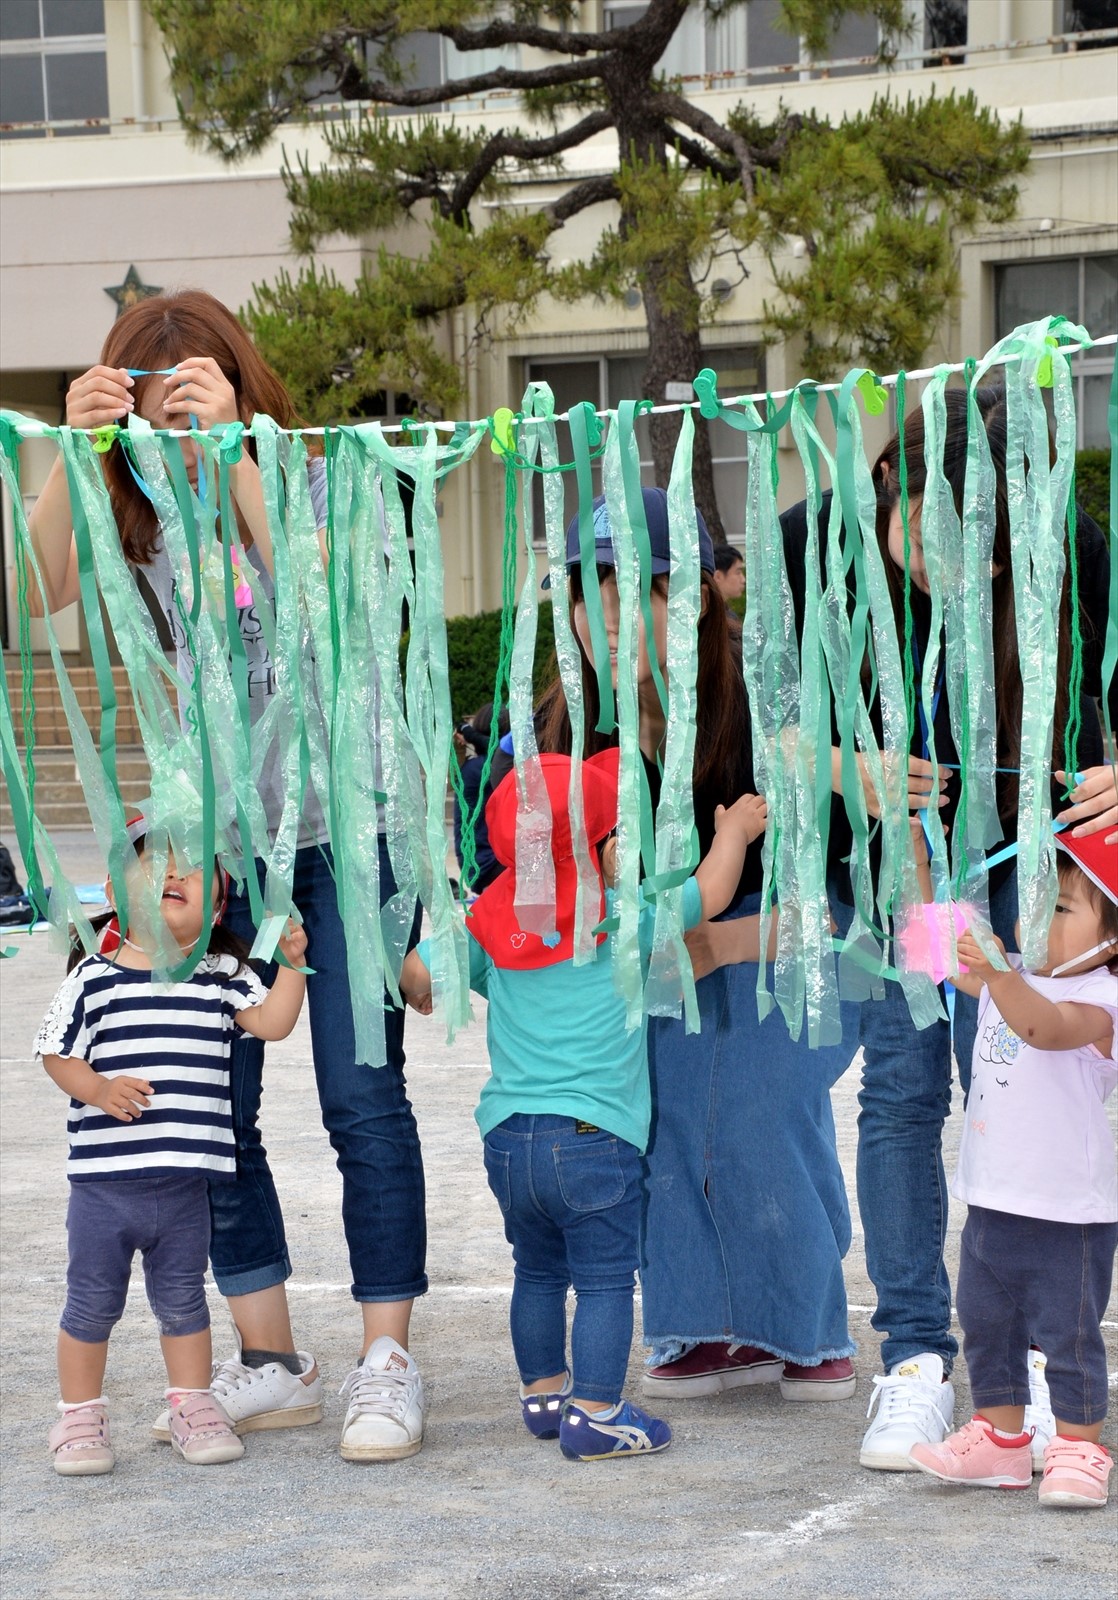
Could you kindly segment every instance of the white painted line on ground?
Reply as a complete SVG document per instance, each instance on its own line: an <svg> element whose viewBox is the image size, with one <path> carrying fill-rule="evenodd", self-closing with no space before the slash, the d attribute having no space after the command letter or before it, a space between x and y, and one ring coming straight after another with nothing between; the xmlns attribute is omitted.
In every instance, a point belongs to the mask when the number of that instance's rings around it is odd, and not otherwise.
<svg viewBox="0 0 1118 1600"><path fill-rule="evenodd" d="M828 1534L841 1531L858 1518L868 1506L878 1503L886 1497L886 1489L874 1487L853 1498L815 1509L791 1523L783 1530L744 1530L738 1536L756 1542L750 1547L768 1552L776 1553L813 1542Z"/></svg>

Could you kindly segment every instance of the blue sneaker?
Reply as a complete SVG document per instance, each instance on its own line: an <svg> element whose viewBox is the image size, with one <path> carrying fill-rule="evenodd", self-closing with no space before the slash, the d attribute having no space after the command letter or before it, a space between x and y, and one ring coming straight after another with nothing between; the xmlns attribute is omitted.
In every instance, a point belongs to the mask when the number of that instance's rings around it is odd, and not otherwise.
<svg viewBox="0 0 1118 1600"><path fill-rule="evenodd" d="M636 1405L623 1401L609 1411L590 1413L570 1403L563 1410L559 1433L561 1449L564 1456L572 1460L587 1461L608 1460L661 1451L670 1446L672 1435L669 1424L651 1416Z"/></svg>
<svg viewBox="0 0 1118 1600"><path fill-rule="evenodd" d="M520 1396L524 1424L535 1437L544 1440L552 1440L560 1437L560 1420L562 1409L571 1393L572 1381L569 1372L563 1390L556 1392L546 1392L526 1394L521 1387Z"/></svg>

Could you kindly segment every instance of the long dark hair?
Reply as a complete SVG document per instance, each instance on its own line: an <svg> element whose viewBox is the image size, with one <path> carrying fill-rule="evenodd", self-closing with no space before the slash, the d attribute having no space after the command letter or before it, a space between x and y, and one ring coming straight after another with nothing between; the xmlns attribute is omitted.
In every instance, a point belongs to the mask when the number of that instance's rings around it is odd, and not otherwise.
<svg viewBox="0 0 1118 1600"><path fill-rule="evenodd" d="M249 947L244 941L221 922L215 921L212 926L206 954L229 957L237 962L238 973L249 964ZM77 930L71 925L70 932L70 948L66 971L70 973L86 956L86 951ZM90 920L90 925L95 935L100 935L116 917L116 910L110 910ZM131 843L138 859L144 855L147 835L141 835ZM215 872L221 872L221 868L215 864ZM122 935L128 930L122 930Z"/></svg>
<svg viewBox="0 0 1118 1600"><path fill-rule="evenodd" d="M992 562L1001 569L992 580L992 625L998 764L1016 769L1020 764L1023 690L1018 652L1006 470L1007 448L1006 403L1004 388L992 386L978 389L974 394L988 441L995 482ZM876 461L873 473L877 490L876 532L885 566L899 634L904 637L904 574L887 553L890 518L900 499L899 467L901 439L895 433ZM958 514L962 518L968 449L967 396L963 389L947 389L944 394L946 413L942 468ZM1069 712L1068 697L1071 657L1068 569L1059 599L1058 638L1053 748L1060 755ZM926 485L924 411L916 407L905 421L905 459L910 500L923 495ZM1019 783L1015 774L998 784L999 812L1003 818L1017 812Z"/></svg>
<svg viewBox="0 0 1118 1600"><path fill-rule="evenodd" d="M693 785L696 791L711 791L720 802L730 803L750 781L750 719L740 660L740 644L735 651L727 609L706 570L700 576L705 605L698 624L697 707ZM536 721L540 750L571 754L572 740L570 717L561 681L556 677L539 702ZM596 674L580 646L586 734L583 755L592 754L616 742L614 737L597 733L595 727L600 710ZM583 598L581 565L570 569L570 598L573 606ZM651 586L666 598L667 576L654 575ZM613 566L598 567L600 580L614 575Z"/></svg>
<svg viewBox="0 0 1118 1600"><path fill-rule="evenodd" d="M282 429L300 426L293 402L281 379L260 356L243 326L221 302L202 290L184 290L141 300L116 320L105 341L100 358L102 365L158 372L190 357L211 356L235 390L239 417L247 424L256 412L267 413ZM142 566L150 563L160 537L154 508L134 480L120 443L101 458L126 560ZM251 439L244 441L249 454L256 455ZM308 440L312 452L320 447Z"/></svg>

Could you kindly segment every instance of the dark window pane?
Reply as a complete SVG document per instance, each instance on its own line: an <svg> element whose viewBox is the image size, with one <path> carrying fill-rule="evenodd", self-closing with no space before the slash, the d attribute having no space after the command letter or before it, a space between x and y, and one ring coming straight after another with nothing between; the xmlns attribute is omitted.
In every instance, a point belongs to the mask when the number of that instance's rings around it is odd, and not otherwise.
<svg viewBox="0 0 1118 1600"><path fill-rule="evenodd" d="M105 33L104 0L43 0L44 36L49 37L76 35L101 34Z"/></svg>
<svg viewBox="0 0 1118 1600"><path fill-rule="evenodd" d="M965 45L967 41L967 0L925 0L925 46L934 49Z"/></svg>
<svg viewBox="0 0 1118 1600"><path fill-rule="evenodd" d="M1118 323L1118 254L1087 257L1085 263L1085 284L1083 322L1089 332L1097 336L1113 330Z"/></svg>
<svg viewBox="0 0 1118 1600"><path fill-rule="evenodd" d="M41 55L0 57L0 121L8 122L44 121L44 110Z"/></svg>
<svg viewBox="0 0 1118 1600"><path fill-rule="evenodd" d="M1079 448L1109 448L1108 415L1108 406L1111 381L1110 374L1090 374L1084 378L1082 388L1082 413L1079 432L1080 438Z"/></svg>
<svg viewBox="0 0 1118 1600"><path fill-rule="evenodd" d="M1066 33L1110 29L1118 26L1118 0L1065 0L1062 25L1062 31ZM1113 48L1114 41L1099 40L1079 45L1079 49L1100 48Z"/></svg>
<svg viewBox="0 0 1118 1600"><path fill-rule="evenodd" d="M555 360L542 358L526 362L528 382L548 382L554 394L556 415L583 401L590 401L596 409L601 405L599 361ZM543 474L533 474L533 540L541 549L545 544ZM578 492L573 471L559 474L564 487L565 501L564 517L568 521L578 510ZM566 421L557 423L557 446L561 462L570 462L573 458L569 430ZM600 461L596 461L591 469L594 493L601 492Z"/></svg>
<svg viewBox="0 0 1118 1600"><path fill-rule="evenodd" d="M1077 323L1079 319L1079 259L1070 259L1005 266L997 269L996 335L999 339L1021 324L1036 321L1051 315L1063 315Z"/></svg>
<svg viewBox="0 0 1118 1600"><path fill-rule="evenodd" d="M751 71L752 81L766 81L763 76L757 76L756 68L797 63L799 59L799 43L795 36L776 26L778 18L783 15L779 0L751 0L746 12L747 36L747 64ZM773 77L788 78L789 74L780 74Z"/></svg>
<svg viewBox="0 0 1118 1600"><path fill-rule="evenodd" d="M102 51L45 57L46 67L48 115L51 121L66 121L90 118L108 118L106 54Z"/></svg>
<svg viewBox="0 0 1118 1600"><path fill-rule="evenodd" d="M0 4L0 40L7 40L36 38L40 37L40 22L38 0L3 0Z"/></svg>
<svg viewBox="0 0 1118 1600"><path fill-rule="evenodd" d="M835 60L860 57L875 56L879 47L879 32L876 20L871 17L851 16L846 19L833 37L827 52L828 57ZM864 73L873 69L867 64L851 67L834 69L831 75L836 77Z"/></svg>

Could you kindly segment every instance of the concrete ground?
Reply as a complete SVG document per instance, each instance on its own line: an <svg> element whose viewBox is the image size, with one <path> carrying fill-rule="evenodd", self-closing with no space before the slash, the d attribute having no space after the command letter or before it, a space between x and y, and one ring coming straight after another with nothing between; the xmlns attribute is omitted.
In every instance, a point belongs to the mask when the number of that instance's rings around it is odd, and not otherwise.
<svg viewBox="0 0 1118 1600"><path fill-rule="evenodd" d="M422 1600L765 1600L770 1596L999 1600L1068 1600L1114 1592L1114 1515L1039 1511L1035 1493L953 1492L918 1476L864 1472L856 1458L877 1361L860 1233L847 1261L852 1327L859 1341L857 1398L832 1405L788 1405L772 1386L664 1406L676 1438L667 1454L614 1466L577 1466L528 1436L519 1421L506 1323L511 1269L495 1206L487 1190L472 1113L486 1070L483 1028L476 1027L448 1049L437 1020L408 1017L409 1078L428 1163L431 1292L415 1310L413 1348L428 1385L430 1421L423 1453L395 1466L346 1465L336 1451L342 1408L335 1391L357 1356L358 1328L339 1221L340 1181L318 1119L305 1020L290 1040L270 1049L263 1125L285 1205L295 1272L290 1288L299 1345L315 1352L328 1382L326 1418L319 1427L251 1435L243 1462L195 1473L148 1435L165 1384L154 1329L138 1283L113 1341L107 1382L119 1465L110 1477L63 1480L50 1471L45 1444L56 1396L52 1340L64 1294L65 1118L62 1098L29 1057L29 1044L63 970L44 938L17 936L18 959L3 963L0 1098L3 1166L2 1443L3 1580L5 1600L102 1595L262 1600L275 1595ZM834 1093L842 1157L852 1190L857 1076L850 1071ZM90 835L61 836L64 865L76 882L98 878ZM214 1297L216 1351L231 1347L221 1301ZM960 1371L956 1418L966 1417L969 1397ZM954 1272L961 1215L953 1215L949 1249ZM635 1347L630 1376L635 1395L642 1353ZM1113 1365L1116 1326L1112 1309L1107 1327Z"/></svg>

